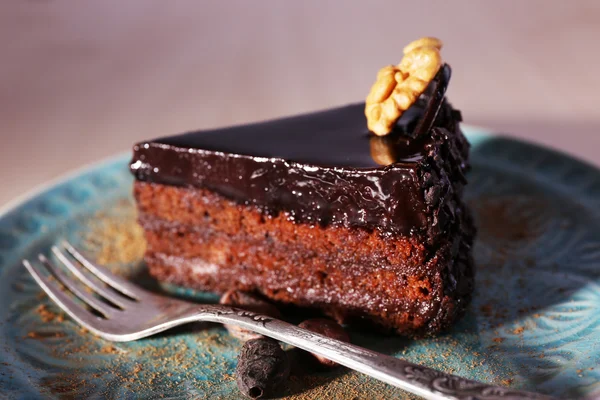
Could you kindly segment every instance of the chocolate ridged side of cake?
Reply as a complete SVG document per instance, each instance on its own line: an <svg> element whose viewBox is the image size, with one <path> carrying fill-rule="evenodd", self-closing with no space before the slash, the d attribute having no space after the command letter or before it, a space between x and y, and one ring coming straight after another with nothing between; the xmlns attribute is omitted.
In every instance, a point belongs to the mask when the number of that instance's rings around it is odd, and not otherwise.
<svg viewBox="0 0 600 400"><path fill-rule="evenodd" d="M471 298L473 279L471 252L474 229L470 215L462 199L469 147L459 128L460 116L443 98L430 130L414 138L411 134L432 105L432 93L426 93L400 118L391 136L375 137L366 130L362 103L299 116L236 127L197 132L136 144L131 168L136 178L134 192L148 243L146 258L150 273L159 280L197 289L221 293L233 288L256 292L278 302L320 309L343 323L369 322L376 326L410 336L430 335L446 328L463 313Z"/></svg>

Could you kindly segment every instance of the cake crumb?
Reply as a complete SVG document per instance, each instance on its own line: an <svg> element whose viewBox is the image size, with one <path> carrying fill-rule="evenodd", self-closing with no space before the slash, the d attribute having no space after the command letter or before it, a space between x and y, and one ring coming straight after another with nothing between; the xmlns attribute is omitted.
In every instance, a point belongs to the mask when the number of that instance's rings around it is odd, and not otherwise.
<svg viewBox="0 0 600 400"><path fill-rule="evenodd" d="M106 345L100 349L100 352L106 354L118 354L118 351L114 346L110 345Z"/></svg>
<svg viewBox="0 0 600 400"><path fill-rule="evenodd" d="M39 332L29 331L25 337L31 339L40 339L57 338L61 338L67 336L62 332Z"/></svg>
<svg viewBox="0 0 600 400"><path fill-rule="evenodd" d="M43 322L51 322L55 320L55 319L59 316L53 312L49 310L48 311L47 305L43 304L41 304L36 308L36 312L41 318Z"/></svg>
<svg viewBox="0 0 600 400"><path fill-rule="evenodd" d="M517 335L523 333L525 329L524 327L518 327L514 329L510 332L513 334Z"/></svg>
<svg viewBox="0 0 600 400"><path fill-rule="evenodd" d="M505 339L500 337L496 337L492 339L493 341L497 343L501 343L504 342Z"/></svg>

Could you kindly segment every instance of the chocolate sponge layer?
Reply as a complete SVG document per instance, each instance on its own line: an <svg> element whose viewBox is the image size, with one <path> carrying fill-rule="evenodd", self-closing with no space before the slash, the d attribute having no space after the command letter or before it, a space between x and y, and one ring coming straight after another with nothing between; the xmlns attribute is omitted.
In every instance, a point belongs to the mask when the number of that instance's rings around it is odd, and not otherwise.
<svg viewBox="0 0 600 400"><path fill-rule="evenodd" d="M471 223L463 216L455 231L432 252L417 235L390 237L379 232L341 227L322 227L292 222L284 215L270 216L253 206L241 205L206 190L189 189L142 182L135 182L135 193L140 213L139 220L145 230L148 243L146 258L151 274L162 281L197 289L222 293L233 288L261 293L274 301L321 309L344 324L367 320L380 327L411 336L432 334L450 325L464 310L470 299L473 276L469 230L461 229Z"/></svg>

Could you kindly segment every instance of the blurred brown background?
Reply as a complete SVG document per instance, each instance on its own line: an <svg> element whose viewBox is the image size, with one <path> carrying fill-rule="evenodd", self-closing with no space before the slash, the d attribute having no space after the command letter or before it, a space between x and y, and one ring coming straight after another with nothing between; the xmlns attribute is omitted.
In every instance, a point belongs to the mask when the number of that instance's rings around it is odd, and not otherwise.
<svg viewBox="0 0 600 400"><path fill-rule="evenodd" d="M462 110L466 121L553 146L600 165L596 152L600 144L599 79L600 1L525 0L483 1L312 1L80 0L5 0L0 3L0 195L0 205L40 183L82 165L130 148L135 141L185 130L245 122L364 100L379 67L400 61L403 46L419 36L434 35L445 40L443 55L454 71L449 97Z"/></svg>

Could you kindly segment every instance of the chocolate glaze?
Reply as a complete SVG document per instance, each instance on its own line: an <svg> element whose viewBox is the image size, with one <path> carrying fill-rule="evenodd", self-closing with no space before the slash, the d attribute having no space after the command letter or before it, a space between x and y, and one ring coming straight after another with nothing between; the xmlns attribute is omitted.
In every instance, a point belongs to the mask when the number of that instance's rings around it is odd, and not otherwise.
<svg viewBox="0 0 600 400"><path fill-rule="evenodd" d="M192 132L136 144L130 169L138 180L177 186L206 188L243 204L258 206L271 215L286 212L290 220L311 224L352 226L379 230L387 234L426 232L430 238L441 233L454 217L456 191L461 191L466 155L464 140L458 128L458 115L443 98L450 74L448 66L443 67L426 94L402 116L392 134L384 138L376 138L367 131L363 103L355 104L319 112L229 128ZM372 156L373 143L385 152L389 161L382 163L381 158ZM415 126L433 127L412 138ZM450 161L443 159L446 152Z"/></svg>

